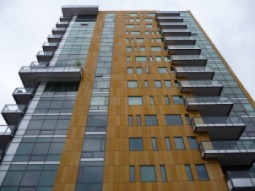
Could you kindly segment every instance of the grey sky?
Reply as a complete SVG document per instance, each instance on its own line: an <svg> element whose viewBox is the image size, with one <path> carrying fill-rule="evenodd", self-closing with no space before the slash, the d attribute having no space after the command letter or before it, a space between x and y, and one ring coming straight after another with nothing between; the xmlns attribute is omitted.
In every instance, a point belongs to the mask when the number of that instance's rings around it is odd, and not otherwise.
<svg viewBox="0 0 255 191"><path fill-rule="evenodd" d="M37 51L42 50L41 46L45 41L61 15L61 6L70 4L99 5L99 10L170 10L168 11L190 10L200 23L227 61L254 99L255 97L255 64L254 60L255 52L255 1L253 0L163 0L70 0L11 0L0 0L0 38L1 42L0 47L1 68L0 73L0 86L1 90L0 99L0 110L7 104L15 103L11 94L16 87L23 87L18 72L21 66L28 66L34 60L36 60L36 55ZM4 120L0 116L0 124L5 124Z"/></svg>

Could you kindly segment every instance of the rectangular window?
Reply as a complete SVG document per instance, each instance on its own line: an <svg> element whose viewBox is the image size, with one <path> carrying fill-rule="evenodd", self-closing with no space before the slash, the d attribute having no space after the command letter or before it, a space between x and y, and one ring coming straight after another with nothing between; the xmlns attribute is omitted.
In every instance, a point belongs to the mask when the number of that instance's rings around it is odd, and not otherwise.
<svg viewBox="0 0 255 191"><path fill-rule="evenodd" d="M158 67L158 73L163 74L169 73L168 72L167 67Z"/></svg>
<svg viewBox="0 0 255 191"><path fill-rule="evenodd" d="M128 74L133 74L133 68L127 68Z"/></svg>
<svg viewBox="0 0 255 191"><path fill-rule="evenodd" d="M157 116L155 115L145 115L145 124L148 126L157 126L158 122L157 120Z"/></svg>
<svg viewBox="0 0 255 191"><path fill-rule="evenodd" d="M136 56L135 59L136 62L146 62L147 60L146 56Z"/></svg>
<svg viewBox="0 0 255 191"><path fill-rule="evenodd" d="M188 178L189 181L192 181L193 179L192 171L191 170L190 165L186 164L185 167Z"/></svg>
<svg viewBox="0 0 255 191"><path fill-rule="evenodd" d="M145 47L140 47L140 51L145 51L146 50Z"/></svg>
<svg viewBox="0 0 255 191"><path fill-rule="evenodd" d="M128 88L137 88L138 86L137 85L137 81L133 80L132 81L128 81Z"/></svg>
<svg viewBox="0 0 255 191"><path fill-rule="evenodd" d="M161 51L161 47L156 47L155 45L154 47L150 47L150 50L153 51Z"/></svg>
<svg viewBox="0 0 255 191"><path fill-rule="evenodd" d="M145 35L149 35L151 33L149 31L145 31Z"/></svg>
<svg viewBox="0 0 255 191"><path fill-rule="evenodd" d="M98 106L101 106L109 104L108 103L108 97L95 97L97 96L91 98L91 102L90 105L92 106L96 106L94 105Z"/></svg>
<svg viewBox="0 0 255 191"><path fill-rule="evenodd" d="M170 103L168 96L164 96L165 104L167 105L171 104Z"/></svg>
<svg viewBox="0 0 255 191"><path fill-rule="evenodd" d="M143 43L144 41L144 39L142 38L137 38L136 41L138 43Z"/></svg>
<svg viewBox="0 0 255 191"><path fill-rule="evenodd" d="M142 138L129 138L129 150L132 151L142 151L143 149L143 145Z"/></svg>
<svg viewBox="0 0 255 191"><path fill-rule="evenodd" d="M190 149L198 149L198 145L196 139L197 138L193 136L189 136L191 137L188 137L188 141L189 143Z"/></svg>
<svg viewBox="0 0 255 191"><path fill-rule="evenodd" d="M149 13L146 15L151 16L155 16L157 14L153 13Z"/></svg>
<svg viewBox="0 0 255 191"><path fill-rule="evenodd" d="M151 139L152 143L152 148L155 152L156 151L158 150L157 146L157 142L155 137L154 137Z"/></svg>
<svg viewBox="0 0 255 191"><path fill-rule="evenodd" d="M128 57L130 56L126 57L126 61L129 62L130 62L130 57Z"/></svg>
<svg viewBox="0 0 255 191"><path fill-rule="evenodd" d="M135 167L134 166L130 166L129 168L130 172L130 182L135 182Z"/></svg>
<svg viewBox="0 0 255 191"><path fill-rule="evenodd" d="M155 59L157 62L161 62L162 61L161 56L156 56Z"/></svg>
<svg viewBox="0 0 255 191"><path fill-rule="evenodd" d="M142 101L142 97L140 96L129 96L128 99L128 105L141 105L144 103Z"/></svg>
<svg viewBox="0 0 255 191"><path fill-rule="evenodd" d="M132 126L133 124L133 117L134 116L130 115L128 117L128 126Z"/></svg>
<svg viewBox="0 0 255 191"><path fill-rule="evenodd" d="M137 74L142 74L142 69L143 68L140 67L136 68Z"/></svg>
<svg viewBox="0 0 255 191"><path fill-rule="evenodd" d="M141 126L141 116L140 115L136 115L136 122L137 126Z"/></svg>
<svg viewBox="0 0 255 191"><path fill-rule="evenodd" d="M151 105L155 104L154 101L154 97L152 96L150 96L150 103Z"/></svg>
<svg viewBox="0 0 255 191"><path fill-rule="evenodd" d="M132 51L132 47L126 47L126 51L131 52Z"/></svg>
<svg viewBox="0 0 255 191"><path fill-rule="evenodd" d="M134 25L132 24L128 24L127 23L126 28L134 28Z"/></svg>
<svg viewBox="0 0 255 191"><path fill-rule="evenodd" d="M141 182L154 182L156 181L156 177L155 168L154 166L140 166Z"/></svg>
<svg viewBox="0 0 255 191"><path fill-rule="evenodd" d="M152 22L154 20L150 18L145 18L145 20L144 18L145 22Z"/></svg>
<svg viewBox="0 0 255 191"><path fill-rule="evenodd" d="M180 104L184 104L184 101L182 96L172 96L173 102L175 104L179 105Z"/></svg>
<svg viewBox="0 0 255 191"><path fill-rule="evenodd" d="M176 114L173 114L169 115L165 115L165 117L166 125L173 126L178 125L182 125L182 120L180 115Z"/></svg>
<svg viewBox="0 0 255 191"><path fill-rule="evenodd" d="M131 33L130 31L131 35L140 35L140 31L131 31Z"/></svg>
<svg viewBox="0 0 255 191"><path fill-rule="evenodd" d="M165 87L167 88L171 88L172 86L172 84L170 80L164 80Z"/></svg>
<svg viewBox="0 0 255 191"><path fill-rule="evenodd" d="M185 114L186 123L189 125L191 124L189 115L187 114Z"/></svg>
<svg viewBox="0 0 255 191"><path fill-rule="evenodd" d="M146 74L149 74L150 73L149 68L150 67L145 67L146 71Z"/></svg>
<svg viewBox="0 0 255 191"><path fill-rule="evenodd" d="M145 28L152 28L152 25L151 24L147 24L146 23Z"/></svg>
<svg viewBox="0 0 255 191"><path fill-rule="evenodd" d="M129 16L137 16L137 13L129 13Z"/></svg>
<svg viewBox="0 0 255 191"><path fill-rule="evenodd" d="M165 137L165 141L166 147L167 150L171 150L171 146L170 139L169 137Z"/></svg>
<svg viewBox="0 0 255 191"><path fill-rule="evenodd" d="M183 138L181 137L174 137L176 148L177 150L181 150L185 149L184 142L183 143Z"/></svg>
<svg viewBox="0 0 255 191"><path fill-rule="evenodd" d="M161 174L162 182L166 182L167 180L167 176L166 172L165 165L160 165L160 170Z"/></svg>
<svg viewBox="0 0 255 191"><path fill-rule="evenodd" d="M146 80L144 80L144 87L147 88L148 88L148 81Z"/></svg>
<svg viewBox="0 0 255 191"><path fill-rule="evenodd" d="M163 42L163 39L161 38L157 38L156 41L159 42Z"/></svg>
<svg viewBox="0 0 255 191"><path fill-rule="evenodd" d="M209 180L209 179L206 169L205 165L201 164L196 164L198 165L195 165L199 179L200 180Z"/></svg>
<svg viewBox="0 0 255 191"><path fill-rule="evenodd" d="M170 56L165 56L164 59L166 62L170 62L171 61L169 57Z"/></svg>
<svg viewBox="0 0 255 191"><path fill-rule="evenodd" d="M155 80L154 82L154 86L157 88L161 88L162 86L161 81L159 80Z"/></svg>

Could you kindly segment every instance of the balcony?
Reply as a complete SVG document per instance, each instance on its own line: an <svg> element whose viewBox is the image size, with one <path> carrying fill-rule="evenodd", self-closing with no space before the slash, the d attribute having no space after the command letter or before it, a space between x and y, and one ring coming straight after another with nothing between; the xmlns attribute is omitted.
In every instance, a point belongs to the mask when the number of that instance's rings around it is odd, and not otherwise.
<svg viewBox="0 0 255 191"><path fill-rule="evenodd" d="M199 55L201 52L201 48L198 47L193 45L170 45L166 48L168 48L168 53L171 55Z"/></svg>
<svg viewBox="0 0 255 191"><path fill-rule="evenodd" d="M191 37L165 37L164 40L166 45L195 45L196 41L195 38Z"/></svg>
<svg viewBox="0 0 255 191"><path fill-rule="evenodd" d="M165 16L170 17L168 16L172 17L170 16L175 17L179 17L180 16L180 12L170 11L160 11L155 14L159 17L161 16Z"/></svg>
<svg viewBox="0 0 255 191"><path fill-rule="evenodd" d="M43 45L43 50L47 52L48 51L55 51L57 49L58 45L58 43L53 43L45 42Z"/></svg>
<svg viewBox="0 0 255 191"><path fill-rule="evenodd" d="M16 105L12 104L14 105L5 105L5 106L2 111L2 113L1 111L3 117L8 125L17 125L22 118L25 113L26 107L25 105Z"/></svg>
<svg viewBox="0 0 255 191"><path fill-rule="evenodd" d="M224 166L251 166L253 163L255 159L255 140L249 139L246 140L242 139L244 140L232 141L218 141L204 142L200 142L199 147L200 152L203 159L218 159L221 165Z"/></svg>
<svg viewBox="0 0 255 191"><path fill-rule="evenodd" d="M190 36L191 34L191 32L187 29L162 29L162 35L163 37L174 36Z"/></svg>
<svg viewBox="0 0 255 191"><path fill-rule="evenodd" d="M48 42L51 43L59 43L61 40L63 35L56 35L50 34L48 37Z"/></svg>
<svg viewBox="0 0 255 191"><path fill-rule="evenodd" d="M235 139L239 139L239 138L243 131L245 127L244 123L240 117L224 117L218 116L216 117L208 117L196 118L192 118L191 123L194 132L202 132L200 133L206 132L208 133L210 138L214 140L222 140Z"/></svg>
<svg viewBox="0 0 255 191"><path fill-rule="evenodd" d="M206 116L228 116L233 106L233 103L229 98L225 97L188 97L190 98L185 98L185 101L184 101L186 109L189 111L199 111L201 115Z"/></svg>
<svg viewBox="0 0 255 191"><path fill-rule="evenodd" d="M177 66L205 66L207 62L207 58L201 55L172 55L171 58L172 61L172 65Z"/></svg>
<svg viewBox="0 0 255 191"><path fill-rule="evenodd" d="M52 30L52 34L55 35L60 35L58 34L63 35L65 33L66 29L67 28L53 28Z"/></svg>
<svg viewBox="0 0 255 191"><path fill-rule="evenodd" d="M183 78L195 80L211 80L213 78L214 74L214 72L212 68L210 67L175 67L174 70L175 76L178 78Z"/></svg>
<svg viewBox="0 0 255 191"><path fill-rule="evenodd" d="M34 89L32 88L16 88L13 93L14 94L12 94L17 104L27 104L32 100L34 93Z"/></svg>
<svg viewBox="0 0 255 191"><path fill-rule="evenodd" d="M6 146L8 146L9 143L14 135L14 134L16 131L16 126L12 125L8 126L9 125L0 125L0 150L5 150ZM0 160L1 162L1 158Z"/></svg>
<svg viewBox="0 0 255 191"><path fill-rule="evenodd" d="M54 54L54 52L50 51L39 51L36 56L37 56L37 60L40 62L45 62L43 61L47 62L51 60Z"/></svg>
<svg viewBox="0 0 255 191"><path fill-rule="evenodd" d="M25 88L26 87L35 87L41 82L71 82L80 81L82 76L82 67L78 67L72 66L74 67L32 67L30 66L26 67L27 66L20 68L19 74Z"/></svg>
<svg viewBox="0 0 255 191"><path fill-rule="evenodd" d="M57 22L56 25L57 28L67 28L69 24L69 22Z"/></svg>
<svg viewBox="0 0 255 191"><path fill-rule="evenodd" d="M97 15L98 13L98 6L89 6L83 5L85 6L81 5L67 5L62 7L62 12L64 17L71 17L77 15Z"/></svg>
<svg viewBox="0 0 255 191"><path fill-rule="evenodd" d="M185 81L183 80L178 82L180 91L183 93L191 93L195 96L218 96L220 95L223 88L223 86L219 81L203 80L189 80L191 81L185 80Z"/></svg>
<svg viewBox="0 0 255 191"><path fill-rule="evenodd" d="M227 184L230 191L246 191L255 190L255 172L254 165L249 171L245 170L233 171L228 171L227 174L227 180L228 178Z"/></svg>
<svg viewBox="0 0 255 191"><path fill-rule="evenodd" d="M60 22L70 22L72 18L73 17L60 17Z"/></svg>
<svg viewBox="0 0 255 191"><path fill-rule="evenodd" d="M158 22L183 22L183 18L182 17L178 17L166 16L158 16L157 18Z"/></svg>
<svg viewBox="0 0 255 191"><path fill-rule="evenodd" d="M159 22L158 25L161 29L187 29L187 25L184 23L173 23Z"/></svg>

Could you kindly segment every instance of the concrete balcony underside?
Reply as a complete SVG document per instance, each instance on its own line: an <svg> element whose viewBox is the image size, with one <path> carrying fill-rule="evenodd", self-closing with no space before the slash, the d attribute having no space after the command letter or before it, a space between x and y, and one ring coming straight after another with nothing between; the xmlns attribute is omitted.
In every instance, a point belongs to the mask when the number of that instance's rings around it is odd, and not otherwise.
<svg viewBox="0 0 255 191"><path fill-rule="evenodd" d="M16 125L14 126L18 125L18 124L23 117L25 113L26 109L26 106L24 105L5 105L5 106L1 113L3 117L8 125Z"/></svg>
<svg viewBox="0 0 255 191"><path fill-rule="evenodd" d="M200 55L201 51L202 50L198 47L191 45L170 45L166 48L168 48L168 53L171 55Z"/></svg>
<svg viewBox="0 0 255 191"><path fill-rule="evenodd" d="M187 29L187 25L184 23L173 23L159 22L158 26L162 29Z"/></svg>
<svg viewBox="0 0 255 191"><path fill-rule="evenodd" d="M30 88L28 91L26 88L16 88L12 95L13 95L14 98L17 104L27 104L32 100L34 93L34 89Z"/></svg>
<svg viewBox="0 0 255 191"><path fill-rule="evenodd" d="M175 76L178 78L183 78L195 80L210 80L212 79L214 75L214 71L210 68L202 67L175 67Z"/></svg>
<svg viewBox="0 0 255 191"><path fill-rule="evenodd" d="M195 45L196 41L194 38L188 37L165 37L165 39L164 40L166 45Z"/></svg>
<svg viewBox="0 0 255 191"><path fill-rule="evenodd" d="M9 143L14 135L16 131L16 126L10 126L4 125L0 125L0 150L5 150L6 146L8 146Z"/></svg>
<svg viewBox="0 0 255 191"><path fill-rule="evenodd" d="M183 22L183 18L182 17L178 17L164 16L161 16L157 17L158 22Z"/></svg>
<svg viewBox="0 0 255 191"><path fill-rule="evenodd" d="M163 29L162 32L162 36L164 37L179 36L185 36L189 37L191 34L191 32L189 30L185 29Z"/></svg>

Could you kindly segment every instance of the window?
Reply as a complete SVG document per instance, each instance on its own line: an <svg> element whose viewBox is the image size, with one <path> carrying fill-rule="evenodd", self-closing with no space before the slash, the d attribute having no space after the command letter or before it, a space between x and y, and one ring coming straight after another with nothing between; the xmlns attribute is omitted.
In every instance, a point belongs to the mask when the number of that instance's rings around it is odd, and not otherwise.
<svg viewBox="0 0 255 191"><path fill-rule="evenodd" d="M152 148L155 152L156 151L158 150L157 146L157 142L155 137L154 137L151 139L152 143Z"/></svg>
<svg viewBox="0 0 255 191"><path fill-rule="evenodd" d="M141 126L141 116L140 115L136 115L136 122L137 126Z"/></svg>
<svg viewBox="0 0 255 191"><path fill-rule="evenodd" d="M178 125L182 125L182 121L181 116L177 114L175 115L176 114L172 114L170 115L165 115L166 125L173 126Z"/></svg>
<svg viewBox="0 0 255 191"><path fill-rule="evenodd" d="M154 182L156 181L156 177L155 168L154 166L140 166L141 178L141 182Z"/></svg>
<svg viewBox="0 0 255 191"><path fill-rule="evenodd" d="M142 69L143 68L140 67L136 68L137 74L142 74Z"/></svg>
<svg viewBox="0 0 255 191"><path fill-rule="evenodd" d="M170 56L165 56L164 59L166 62L170 62L171 61L169 57Z"/></svg>
<svg viewBox="0 0 255 191"><path fill-rule="evenodd" d="M163 39L161 38L157 38L156 41L159 42L163 42Z"/></svg>
<svg viewBox="0 0 255 191"><path fill-rule="evenodd" d="M138 87L137 82L138 81L128 81L128 88L137 88Z"/></svg>
<svg viewBox="0 0 255 191"><path fill-rule="evenodd" d="M145 28L152 28L152 25L151 24L147 24L146 23Z"/></svg>
<svg viewBox="0 0 255 191"><path fill-rule="evenodd" d="M96 105L97 106L107 105L108 103L108 97L107 96L103 97L95 96L91 98L91 102L90 105L92 106Z"/></svg>
<svg viewBox="0 0 255 191"><path fill-rule="evenodd" d="M128 74L133 74L133 68L127 68Z"/></svg>
<svg viewBox="0 0 255 191"><path fill-rule="evenodd" d="M162 182L166 182L167 180L167 176L166 172L165 165L160 165L160 170L162 181Z"/></svg>
<svg viewBox="0 0 255 191"><path fill-rule="evenodd" d="M146 80L144 80L144 87L147 88L148 88L148 81Z"/></svg>
<svg viewBox="0 0 255 191"><path fill-rule="evenodd" d="M201 164L196 164L198 165L195 165L199 179L200 180L209 180L209 179L206 169L205 165Z"/></svg>
<svg viewBox="0 0 255 191"><path fill-rule="evenodd" d="M129 138L129 150L132 151L142 151L143 149L143 145L142 138Z"/></svg>
<svg viewBox="0 0 255 191"><path fill-rule="evenodd" d="M150 96L150 103L151 105L155 104L154 101L154 97L152 96Z"/></svg>
<svg viewBox="0 0 255 191"><path fill-rule="evenodd" d="M130 182L135 182L135 167L134 166L130 166L129 168L130 172Z"/></svg>
<svg viewBox="0 0 255 191"><path fill-rule="evenodd" d="M149 67L145 67L146 73L147 74L151 73L149 71Z"/></svg>
<svg viewBox="0 0 255 191"><path fill-rule="evenodd" d="M162 61L161 56L156 56L155 59L157 62L161 62Z"/></svg>
<svg viewBox="0 0 255 191"><path fill-rule="evenodd" d="M151 33L149 31L145 31L145 35L149 35Z"/></svg>
<svg viewBox="0 0 255 191"><path fill-rule="evenodd" d="M131 31L131 33L130 31L131 35L140 35L140 31Z"/></svg>
<svg viewBox="0 0 255 191"><path fill-rule="evenodd" d="M132 50L132 48L130 47L126 47L126 51L131 52Z"/></svg>
<svg viewBox="0 0 255 191"><path fill-rule="evenodd" d="M184 101L182 96L172 96L173 102L175 104L184 104Z"/></svg>
<svg viewBox="0 0 255 191"><path fill-rule="evenodd" d="M159 80L155 80L154 82L154 86L157 88L161 88L162 86L161 81Z"/></svg>
<svg viewBox="0 0 255 191"><path fill-rule="evenodd" d="M166 147L167 150L171 150L171 146L170 139L169 137L165 137L165 141Z"/></svg>
<svg viewBox="0 0 255 191"><path fill-rule="evenodd" d="M157 126L158 122L157 121L157 116L155 115L145 115L145 122L147 126Z"/></svg>
<svg viewBox="0 0 255 191"><path fill-rule="evenodd" d="M189 143L190 149L198 149L198 145L196 139L196 137L190 136L192 137L188 137L188 141Z"/></svg>
<svg viewBox="0 0 255 191"><path fill-rule="evenodd" d="M191 124L189 115L187 114L185 114L186 123L189 125Z"/></svg>
<svg viewBox="0 0 255 191"><path fill-rule="evenodd" d="M158 73L163 74L169 73L168 72L167 67L158 67Z"/></svg>
<svg viewBox="0 0 255 191"><path fill-rule="evenodd" d="M172 86L172 84L170 80L164 80L165 87L167 88L171 88Z"/></svg>
<svg viewBox="0 0 255 191"><path fill-rule="evenodd" d="M192 171L191 170L190 165L186 164L185 167L188 178L188 180L192 181L193 179Z"/></svg>
<svg viewBox="0 0 255 191"><path fill-rule="evenodd" d="M137 14L135 13L129 13L129 16L137 16Z"/></svg>
<svg viewBox="0 0 255 191"><path fill-rule="evenodd" d="M128 24L127 23L126 28L134 28L134 25L132 24Z"/></svg>
<svg viewBox="0 0 255 191"><path fill-rule="evenodd" d="M183 138L181 137L174 137L176 148L177 150L181 150L185 149L184 142L183 143Z"/></svg>
<svg viewBox="0 0 255 191"><path fill-rule="evenodd" d="M142 38L137 38L136 41L138 43L143 43L144 41L144 39Z"/></svg>
<svg viewBox="0 0 255 191"><path fill-rule="evenodd" d="M145 20L144 18L145 22L152 22L154 20L150 18L145 18Z"/></svg>
<svg viewBox="0 0 255 191"><path fill-rule="evenodd" d="M128 117L128 126L132 126L133 124L133 117L134 116L130 115Z"/></svg>
<svg viewBox="0 0 255 191"><path fill-rule="evenodd" d="M130 96L132 97L128 97L128 105L142 105L143 104L142 99L142 97L140 96Z"/></svg>
<svg viewBox="0 0 255 191"><path fill-rule="evenodd" d="M149 13L146 15L151 16L155 16L157 14L153 13Z"/></svg>
<svg viewBox="0 0 255 191"><path fill-rule="evenodd" d="M165 104L167 105L171 104L170 103L168 96L164 96Z"/></svg>
<svg viewBox="0 0 255 191"><path fill-rule="evenodd" d="M145 51L146 50L145 47L140 47L140 51Z"/></svg>
<svg viewBox="0 0 255 191"><path fill-rule="evenodd" d="M110 86L110 81L94 81L94 88L97 88L95 89L100 88L109 88Z"/></svg>
<svg viewBox="0 0 255 191"><path fill-rule="evenodd" d="M135 59L136 62L146 62L147 60L146 56L136 56Z"/></svg>
<svg viewBox="0 0 255 191"><path fill-rule="evenodd" d="M128 57L130 56L126 57L126 61L129 62L130 62L130 57Z"/></svg>
<svg viewBox="0 0 255 191"><path fill-rule="evenodd" d="M153 51L161 51L161 47L155 47L157 46L153 47L150 47L150 50Z"/></svg>

